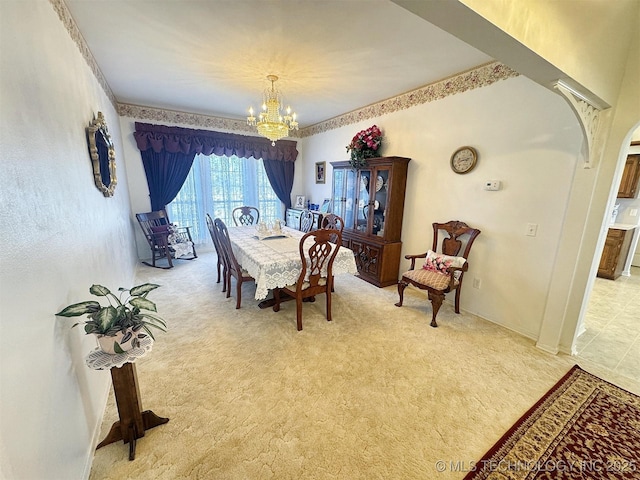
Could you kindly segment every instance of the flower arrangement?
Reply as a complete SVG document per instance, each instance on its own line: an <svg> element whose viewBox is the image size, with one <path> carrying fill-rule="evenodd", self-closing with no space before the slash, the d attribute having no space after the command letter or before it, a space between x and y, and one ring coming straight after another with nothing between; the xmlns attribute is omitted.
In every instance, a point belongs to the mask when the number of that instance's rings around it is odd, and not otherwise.
<svg viewBox="0 0 640 480"><path fill-rule="evenodd" d="M353 168L358 169L364 167L366 164L366 159L379 156L377 152L380 148L382 143L382 132L375 124L367 129L361 131L356 134L346 148L350 154L350 158L349 162Z"/></svg>

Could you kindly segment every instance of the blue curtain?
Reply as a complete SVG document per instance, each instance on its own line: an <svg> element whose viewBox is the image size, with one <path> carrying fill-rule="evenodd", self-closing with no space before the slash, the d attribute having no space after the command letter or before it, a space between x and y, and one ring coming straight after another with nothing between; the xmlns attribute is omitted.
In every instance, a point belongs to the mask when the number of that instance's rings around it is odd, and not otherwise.
<svg viewBox="0 0 640 480"><path fill-rule="evenodd" d="M152 211L161 210L175 198L186 179L196 154L226 156L236 155L241 158L262 158L265 163L265 170L275 192L287 207L291 206L290 197L293 181L293 166L298 154L295 141L279 140L274 146L265 138L158 125L148 124L136 122L134 136L142 157L149 189Z"/></svg>
<svg viewBox="0 0 640 480"><path fill-rule="evenodd" d="M141 155L149 188L152 211L164 210L166 206L176 197L189 173L195 156L195 152L186 154L181 152L171 153L165 150L155 153L152 148L140 153Z"/></svg>
<svg viewBox="0 0 640 480"><path fill-rule="evenodd" d="M286 208L291 208L291 194L294 177L294 162L285 162L274 160L269 160L263 159L263 161L265 172L274 191L278 197L284 204Z"/></svg>

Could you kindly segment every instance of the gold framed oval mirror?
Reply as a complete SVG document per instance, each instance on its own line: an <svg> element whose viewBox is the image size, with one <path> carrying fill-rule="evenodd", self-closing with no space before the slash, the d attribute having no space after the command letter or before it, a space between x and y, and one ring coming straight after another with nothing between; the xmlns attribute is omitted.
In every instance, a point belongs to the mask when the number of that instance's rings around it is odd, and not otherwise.
<svg viewBox="0 0 640 480"><path fill-rule="evenodd" d="M87 134L90 156L92 161L95 186L107 197L113 196L117 181L116 173L115 150L102 112L98 112L96 117L87 129Z"/></svg>

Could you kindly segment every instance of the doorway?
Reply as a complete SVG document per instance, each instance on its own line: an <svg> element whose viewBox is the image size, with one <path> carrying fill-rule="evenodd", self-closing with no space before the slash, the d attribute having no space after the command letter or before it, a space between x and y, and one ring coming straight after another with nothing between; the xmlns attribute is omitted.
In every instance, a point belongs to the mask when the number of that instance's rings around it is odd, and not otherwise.
<svg viewBox="0 0 640 480"><path fill-rule="evenodd" d="M637 255L640 233L640 199L636 193L636 198L620 198L616 200L617 216L613 216L602 228L608 228L611 221L617 226L627 228L634 225L633 240L621 275L614 280L599 277L595 278L581 325L581 331L576 340L575 347L578 358L608 369L636 380L640 380L640 372L638 368L640 361L640 331L638 327L640 307L640 266L630 265L638 261ZM636 128L631 137L631 145L627 154L640 153L640 128Z"/></svg>

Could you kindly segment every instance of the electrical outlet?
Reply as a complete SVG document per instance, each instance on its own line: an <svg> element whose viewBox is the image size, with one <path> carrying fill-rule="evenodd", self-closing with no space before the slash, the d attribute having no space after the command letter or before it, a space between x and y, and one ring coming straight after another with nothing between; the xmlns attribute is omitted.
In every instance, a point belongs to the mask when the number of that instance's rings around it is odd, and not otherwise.
<svg viewBox="0 0 640 480"><path fill-rule="evenodd" d="M637 208L633 208L629 210L629 215L634 217L637 216L638 212L638 210Z"/></svg>
<svg viewBox="0 0 640 480"><path fill-rule="evenodd" d="M477 289L480 289L481 287L481 279L477 278L474 278L473 281L473 287Z"/></svg>
<svg viewBox="0 0 640 480"><path fill-rule="evenodd" d="M526 231L525 235L534 237L538 234L537 233L538 224L532 223L528 223L526 229Z"/></svg>

